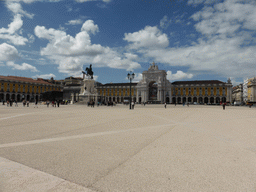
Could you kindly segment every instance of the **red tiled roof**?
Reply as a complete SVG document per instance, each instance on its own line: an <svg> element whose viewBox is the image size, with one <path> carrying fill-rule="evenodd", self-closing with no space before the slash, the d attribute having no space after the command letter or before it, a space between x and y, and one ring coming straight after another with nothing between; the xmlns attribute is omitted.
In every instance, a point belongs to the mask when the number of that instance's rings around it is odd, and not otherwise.
<svg viewBox="0 0 256 192"><path fill-rule="evenodd" d="M36 79L29 78L25 77L11 76L0 76L0 80L7 80L19 82L25 82L32 83L43 84L48 85L52 85L54 84L45 81L40 78Z"/></svg>

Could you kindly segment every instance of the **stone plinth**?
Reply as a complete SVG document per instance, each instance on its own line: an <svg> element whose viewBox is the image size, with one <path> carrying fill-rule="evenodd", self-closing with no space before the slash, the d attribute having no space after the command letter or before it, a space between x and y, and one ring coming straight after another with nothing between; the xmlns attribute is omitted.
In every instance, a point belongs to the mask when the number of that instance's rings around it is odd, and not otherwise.
<svg viewBox="0 0 256 192"><path fill-rule="evenodd" d="M79 103L82 104L86 104L91 101L95 101L96 103L97 99L97 90L95 84L95 80L91 79L84 79L83 81L83 85L81 86L81 90L79 96Z"/></svg>

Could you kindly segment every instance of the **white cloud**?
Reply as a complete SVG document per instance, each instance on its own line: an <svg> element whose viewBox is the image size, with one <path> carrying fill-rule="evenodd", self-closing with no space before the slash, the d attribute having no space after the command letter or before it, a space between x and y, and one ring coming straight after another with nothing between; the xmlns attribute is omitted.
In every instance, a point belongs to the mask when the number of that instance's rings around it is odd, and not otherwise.
<svg viewBox="0 0 256 192"><path fill-rule="evenodd" d="M10 41L12 43L16 45L25 45L28 40L29 39L25 38L24 37L19 35L18 33L21 33L21 28L23 24L23 22L20 14L16 14L18 15L15 15L13 20L8 26L8 28L1 28L0 31L0 39L6 39Z"/></svg>
<svg viewBox="0 0 256 192"><path fill-rule="evenodd" d="M165 15L160 21L160 27L164 29L165 29L170 25L171 21L171 19L170 19Z"/></svg>
<svg viewBox="0 0 256 192"><path fill-rule="evenodd" d="M92 32L90 33L94 34L96 34L94 33L99 32L99 30L98 25L95 25L93 20L89 20L85 21L81 29L81 31L85 31L88 33Z"/></svg>
<svg viewBox="0 0 256 192"><path fill-rule="evenodd" d="M157 27L146 26L145 28L137 32L131 33L125 33L125 35L124 40L125 40L131 43L129 46L132 49L149 48L147 49L163 48L168 46L169 45L169 41L167 35L162 33Z"/></svg>
<svg viewBox="0 0 256 192"><path fill-rule="evenodd" d="M98 26L94 24L93 20L89 20L84 22L81 32L77 33L75 37L70 35L66 34L66 32L50 28L51 29L47 29L43 26L36 26L34 30L35 31L35 35L39 38L47 39L49 42L46 47L41 49L41 55L45 55L50 59L54 61L54 63L59 65L58 70L63 73L67 73L71 75L80 75L84 63L85 64L89 64L91 63L99 67L106 67L125 69L129 70L140 67L139 63L132 61L137 55L126 53L128 54L123 55L112 49L108 47L101 46L100 44L92 44L91 42L90 33L95 34L98 30Z"/></svg>
<svg viewBox="0 0 256 192"><path fill-rule="evenodd" d="M98 0L75 0L75 1L80 3L92 1L100 1ZM102 0L102 1L107 3L111 1L112 0Z"/></svg>
<svg viewBox="0 0 256 192"><path fill-rule="evenodd" d="M66 22L66 25L75 25L82 24L83 21L81 19L77 19L75 20L69 20L67 24Z"/></svg>
<svg viewBox="0 0 256 192"><path fill-rule="evenodd" d="M4 44L0 44L0 62L1 60L4 61L8 61L17 59L19 57L17 49L13 46L6 43L2 43Z"/></svg>
<svg viewBox="0 0 256 192"><path fill-rule="evenodd" d="M135 78L134 76L133 82L140 82L138 81L142 80L142 73L135 73Z"/></svg>
<svg viewBox="0 0 256 192"><path fill-rule="evenodd" d="M50 73L51 74L48 74L36 75L31 78L37 78L50 79L51 77L56 78L56 76L54 74Z"/></svg>
<svg viewBox="0 0 256 192"><path fill-rule="evenodd" d="M29 37L28 41L29 43L33 43L35 40L35 36L31 34L28 34L28 39Z"/></svg>
<svg viewBox="0 0 256 192"><path fill-rule="evenodd" d="M125 57L130 60L137 60L139 58L138 55L130 53L124 53Z"/></svg>
<svg viewBox="0 0 256 192"><path fill-rule="evenodd" d="M10 67L12 67L13 70L28 70L32 72L38 72L38 70L36 69L37 68L31 65L26 63L22 63L22 65L15 64L15 63L11 61L7 61L9 62L6 62L6 65Z"/></svg>
<svg viewBox="0 0 256 192"><path fill-rule="evenodd" d="M150 42L146 40L156 36L152 35L148 38L143 38L143 34L145 29L130 34L128 40L133 43L130 46L138 48L138 52L145 58L161 63L169 64L171 66L183 66L188 67L193 74L201 73L222 75L224 77L229 77L240 78L244 76L255 76L255 72L254 70L256 62L256 41L255 34L256 24L253 23L256 21L256 3L252 3L252 1L248 1L245 3L239 0L226 0L222 3L218 3L211 7L206 6L199 12L192 15L192 17L196 23L195 28L199 34L198 40L189 44L191 45L178 46L172 45L172 47L158 46L152 46L153 42L149 47ZM148 44L146 46L141 43L142 39L144 39ZM173 77L177 78L177 75L182 75L182 72ZM163 37L168 35L161 33ZM125 34L125 40L127 40L127 34ZM158 31L157 27L153 30Z"/></svg>
<svg viewBox="0 0 256 192"><path fill-rule="evenodd" d="M193 76L193 74L185 73L182 71L179 70L174 74L173 75L171 71L167 71L167 79L172 81L177 80L187 79L191 79Z"/></svg>
<svg viewBox="0 0 256 192"><path fill-rule="evenodd" d="M6 5L8 9L14 13L15 15L20 14L32 19L34 15L35 14L30 14L23 10L21 4L20 5L19 1L8 0L7 2L6 0Z"/></svg>
<svg viewBox="0 0 256 192"><path fill-rule="evenodd" d="M221 1L219 0L188 0L188 3L189 5L192 4L196 5L204 3L205 4L211 4L216 3Z"/></svg>

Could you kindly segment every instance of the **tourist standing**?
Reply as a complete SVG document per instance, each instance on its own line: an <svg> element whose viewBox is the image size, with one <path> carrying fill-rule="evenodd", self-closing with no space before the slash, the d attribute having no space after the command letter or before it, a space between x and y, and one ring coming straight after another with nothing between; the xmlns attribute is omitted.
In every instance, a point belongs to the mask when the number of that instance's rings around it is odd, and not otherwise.
<svg viewBox="0 0 256 192"><path fill-rule="evenodd" d="M49 100L46 101L47 106L48 108L50 103Z"/></svg>
<svg viewBox="0 0 256 192"><path fill-rule="evenodd" d="M3 99L3 105L5 105L5 101Z"/></svg>
<svg viewBox="0 0 256 192"><path fill-rule="evenodd" d="M166 108L166 101L164 104L165 110Z"/></svg>
<svg viewBox="0 0 256 192"><path fill-rule="evenodd" d="M223 103L223 110L225 110L225 107L226 103Z"/></svg>
<svg viewBox="0 0 256 192"><path fill-rule="evenodd" d="M29 99L27 102L27 107L29 107Z"/></svg>
<svg viewBox="0 0 256 192"><path fill-rule="evenodd" d="M60 101L58 99L57 104L58 108L59 107Z"/></svg>
<svg viewBox="0 0 256 192"><path fill-rule="evenodd" d="M7 100L7 107L9 107L9 100Z"/></svg>
<svg viewBox="0 0 256 192"><path fill-rule="evenodd" d="M18 107L18 104L16 99L15 102L15 107Z"/></svg>
<svg viewBox="0 0 256 192"><path fill-rule="evenodd" d="M132 109L134 109L134 101L132 101Z"/></svg>
<svg viewBox="0 0 256 192"><path fill-rule="evenodd" d="M25 107L26 103L25 98L23 101L23 107Z"/></svg>

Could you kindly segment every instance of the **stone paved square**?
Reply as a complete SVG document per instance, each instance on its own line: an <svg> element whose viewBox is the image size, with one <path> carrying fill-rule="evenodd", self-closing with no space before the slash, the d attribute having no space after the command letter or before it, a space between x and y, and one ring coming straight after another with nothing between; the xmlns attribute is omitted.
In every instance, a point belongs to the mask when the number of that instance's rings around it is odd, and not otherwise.
<svg viewBox="0 0 256 192"><path fill-rule="evenodd" d="M58 108L41 105L36 109L32 103L30 107L7 107L0 104L0 187L0 191L6 192L29 191L100 191L104 192L123 191L207 191L256 191L256 108L227 106L225 111L219 106L190 105L189 107L180 105L167 105L166 109L161 105L136 105L134 110L129 110L127 105L119 105L112 107L103 106L91 108L84 105L62 105Z"/></svg>

